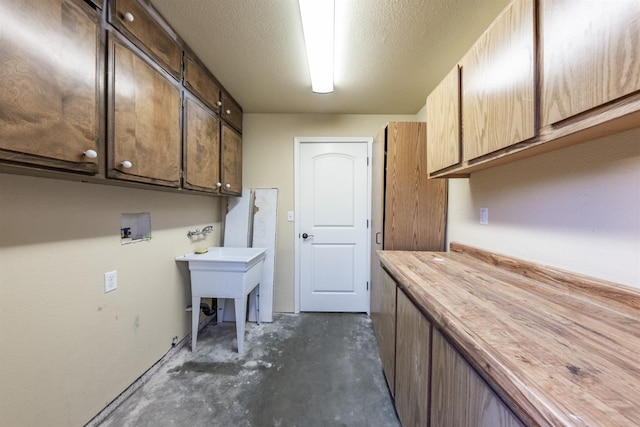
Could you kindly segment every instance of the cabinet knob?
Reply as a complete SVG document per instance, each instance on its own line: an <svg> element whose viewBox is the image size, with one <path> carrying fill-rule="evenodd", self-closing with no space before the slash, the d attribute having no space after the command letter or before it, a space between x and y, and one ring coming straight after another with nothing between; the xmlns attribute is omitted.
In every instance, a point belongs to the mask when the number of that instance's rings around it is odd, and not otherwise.
<svg viewBox="0 0 640 427"><path fill-rule="evenodd" d="M134 17L130 12L126 12L123 16L124 20L129 23L134 21Z"/></svg>
<svg viewBox="0 0 640 427"><path fill-rule="evenodd" d="M86 150L83 154L88 158L93 159L97 157L97 153L95 150L89 149L90 150Z"/></svg>
<svg viewBox="0 0 640 427"><path fill-rule="evenodd" d="M130 161L126 160L122 162L121 161L121 165L125 168L128 169L132 167L132 163Z"/></svg>
<svg viewBox="0 0 640 427"><path fill-rule="evenodd" d="M218 188L222 187L222 183L221 182L217 182L216 185Z"/></svg>
<svg viewBox="0 0 640 427"><path fill-rule="evenodd" d="M225 185L225 188L230 189L231 188L231 184L226 183L228 184Z"/></svg>
<svg viewBox="0 0 640 427"><path fill-rule="evenodd" d="M222 101L217 101L217 105L220 106L222 106Z"/></svg>
<svg viewBox="0 0 640 427"><path fill-rule="evenodd" d="M231 113L232 112L228 109L225 111L227 115L230 115Z"/></svg>

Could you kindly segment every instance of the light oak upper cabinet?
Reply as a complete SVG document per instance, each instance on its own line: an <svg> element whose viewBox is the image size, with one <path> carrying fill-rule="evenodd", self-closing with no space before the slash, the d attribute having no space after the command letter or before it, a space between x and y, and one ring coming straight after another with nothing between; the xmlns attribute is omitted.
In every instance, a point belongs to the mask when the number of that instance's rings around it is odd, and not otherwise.
<svg viewBox="0 0 640 427"><path fill-rule="evenodd" d="M110 22L138 47L151 57L163 68L176 79L181 79L182 59L182 49L176 41L176 37L168 26L161 22L152 15L152 9L143 5L137 0L111 0L110 8L111 12Z"/></svg>
<svg viewBox="0 0 640 427"><path fill-rule="evenodd" d="M213 193L217 193L222 185L220 181L220 120L214 112L185 91L184 106L183 131L183 151L184 167L183 188Z"/></svg>
<svg viewBox="0 0 640 427"><path fill-rule="evenodd" d="M483 427L519 427L523 425L520 421L457 351L452 347L438 330L434 328L432 340L431 416L431 426Z"/></svg>
<svg viewBox="0 0 640 427"><path fill-rule="evenodd" d="M221 152L221 181L222 185L221 190L221 194L232 195L242 195L242 138L240 134L225 123L222 123L221 130L221 143L222 147Z"/></svg>
<svg viewBox="0 0 640 427"><path fill-rule="evenodd" d="M542 92L542 125L550 125L633 93L640 91L640 2L636 0L602 1L586 0L540 0L543 65Z"/></svg>
<svg viewBox="0 0 640 427"><path fill-rule="evenodd" d="M428 137L427 152L427 170L428 174L459 164L461 160L460 131L460 70L457 64L432 92L427 98L426 106L427 116L427 133Z"/></svg>
<svg viewBox="0 0 640 427"><path fill-rule="evenodd" d="M102 160L100 128L101 75L99 71L100 20L98 14L82 0L52 0L44 2L28 2L17 0L3 0L0 23L0 160L6 163L26 165L91 174L98 174ZM83 153L92 150L87 156Z"/></svg>
<svg viewBox="0 0 640 427"><path fill-rule="evenodd" d="M373 252L380 249L391 250L444 250L445 214L447 195L447 182L428 180L426 173L427 154L426 149L427 143L426 126L425 122L389 122L377 135L374 140L373 157L373 180L372 233Z"/></svg>
<svg viewBox="0 0 640 427"><path fill-rule="evenodd" d="M154 64L148 62L129 48L129 43L116 33L109 31L108 38L108 47L109 55L108 64L109 74L108 89L109 109L111 120L108 126L108 177L118 179L155 184L171 187L180 187L180 177L181 127L180 129L181 92L176 82L169 80L168 75Z"/></svg>
<svg viewBox="0 0 640 427"><path fill-rule="evenodd" d="M397 301L396 365L395 394L395 404L398 415L403 426L427 426L429 414L430 384L430 366L431 350L430 345L432 328L430 323L407 297L402 290L398 290ZM442 426L449 425L455 426L459 424L431 424L435 426Z"/></svg>
<svg viewBox="0 0 640 427"><path fill-rule="evenodd" d="M378 270L377 286L372 286L370 295L371 313L371 319L378 343L379 352L383 370L392 396L394 395L395 391L396 329L396 301L397 287L396 283L386 271L379 267Z"/></svg>
<svg viewBox="0 0 640 427"><path fill-rule="evenodd" d="M463 160L471 160L534 137L536 133L535 124L535 91L534 68L535 63L534 46L535 33L534 20L534 0L514 0L501 14L461 60L462 74L462 96Z"/></svg>

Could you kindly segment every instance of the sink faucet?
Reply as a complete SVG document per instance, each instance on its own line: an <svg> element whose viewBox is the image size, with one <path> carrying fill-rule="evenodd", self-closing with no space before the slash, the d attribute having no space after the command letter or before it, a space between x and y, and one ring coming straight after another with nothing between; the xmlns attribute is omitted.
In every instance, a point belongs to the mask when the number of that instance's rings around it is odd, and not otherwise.
<svg viewBox="0 0 640 427"><path fill-rule="evenodd" d="M205 227L201 230L197 229L194 231L188 231L187 235L188 239L194 236L205 236L209 233L213 232L213 227L214 226L210 225Z"/></svg>

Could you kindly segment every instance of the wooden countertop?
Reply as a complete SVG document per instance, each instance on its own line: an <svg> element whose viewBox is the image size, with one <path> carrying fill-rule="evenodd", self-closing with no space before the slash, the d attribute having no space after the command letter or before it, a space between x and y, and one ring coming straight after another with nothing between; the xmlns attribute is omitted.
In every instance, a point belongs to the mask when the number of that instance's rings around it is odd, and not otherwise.
<svg viewBox="0 0 640 427"><path fill-rule="evenodd" d="M381 263L415 304L451 342L524 422L531 425L570 426L625 426L640 425L640 291L614 284L589 278L452 243L450 252L378 251Z"/></svg>

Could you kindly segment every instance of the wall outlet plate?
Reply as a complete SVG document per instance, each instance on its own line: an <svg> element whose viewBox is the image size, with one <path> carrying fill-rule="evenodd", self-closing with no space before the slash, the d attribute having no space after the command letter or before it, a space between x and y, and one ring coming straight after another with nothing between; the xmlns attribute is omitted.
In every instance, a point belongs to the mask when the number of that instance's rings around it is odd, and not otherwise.
<svg viewBox="0 0 640 427"><path fill-rule="evenodd" d="M107 293L113 291L117 289L117 270L115 270L108 272L104 273L104 289L105 293Z"/></svg>
<svg viewBox="0 0 640 427"><path fill-rule="evenodd" d="M480 210L480 224L483 225L488 225L488 207L481 207Z"/></svg>

